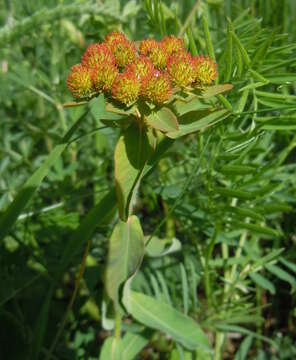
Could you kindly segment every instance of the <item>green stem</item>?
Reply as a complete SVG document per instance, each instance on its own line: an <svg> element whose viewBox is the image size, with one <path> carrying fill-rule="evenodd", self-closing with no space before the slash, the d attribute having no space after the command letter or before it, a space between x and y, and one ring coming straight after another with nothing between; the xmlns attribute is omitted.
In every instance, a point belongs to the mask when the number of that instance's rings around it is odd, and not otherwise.
<svg viewBox="0 0 296 360"><path fill-rule="evenodd" d="M115 339L119 339L120 338L121 326L121 314L118 312L117 311L115 318L115 322L114 335Z"/></svg>
<svg viewBox="0 0 296 360"><path fill-rule="evenodd" d="M223 355L223 348L224 340L225 336L224 333L218 332L216 332L215 345L215 351L214 360L221 360Z"/></svg>

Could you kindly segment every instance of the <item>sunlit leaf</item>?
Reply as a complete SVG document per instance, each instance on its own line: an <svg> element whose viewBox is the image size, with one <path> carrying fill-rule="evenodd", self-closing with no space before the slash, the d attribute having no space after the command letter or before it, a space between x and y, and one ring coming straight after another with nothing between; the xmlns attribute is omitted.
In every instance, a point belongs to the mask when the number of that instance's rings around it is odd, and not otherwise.
<svg viewBox="0 0 296 360"><path fill-rule="evenodd" d="M124 304L128 304L128 310L135 319L149 327L159 330L170 336L176 341L182 344L186 348L193 350L197 348L202 348L210 351L210 347L207 339L197 322L176 310L167 304L148 296L134 291L129 291L128 299L124 297Z"/></svg>
<svg viewBox="0 0 296 360"><path fill-rule="evenodd" d="M140 265L144 254L144 237L140 223L137 217L133 215L125 222L119 219L117 224L116 224L110 239L108 256L106 268L105 284L108 295L116 303L118 300L118 292L120 285L135 273Z"/></svg>
<svg viewBox="0 0 296 360"><path fill-rule="evenodd" d="M168 132L178 130L178 122L176 117L173 112L169 109L165 107L162 108L156 112L151 112L146 118L146 120L147 124L156 129L164 132Z"/></svg>

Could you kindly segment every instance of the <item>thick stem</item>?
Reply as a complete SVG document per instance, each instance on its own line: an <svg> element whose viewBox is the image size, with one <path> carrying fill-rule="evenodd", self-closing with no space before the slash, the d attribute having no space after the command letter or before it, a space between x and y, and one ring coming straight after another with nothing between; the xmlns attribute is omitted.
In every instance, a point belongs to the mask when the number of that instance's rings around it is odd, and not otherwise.
<svg viewBox="0 0 296 360"><path fill-rule="evenodd" d="M121 326L121 315L118 310L115 317L115 322L114 335L115 339L119 339L120 338Z"/></svg>
<svg viewBox="0 0 296 360"><path fill-rule="evenodd" d="M224 341L225 336L224 333L218 332L216 332L215 351L214 360L222 360L223 358L223 347Z"/></svg>

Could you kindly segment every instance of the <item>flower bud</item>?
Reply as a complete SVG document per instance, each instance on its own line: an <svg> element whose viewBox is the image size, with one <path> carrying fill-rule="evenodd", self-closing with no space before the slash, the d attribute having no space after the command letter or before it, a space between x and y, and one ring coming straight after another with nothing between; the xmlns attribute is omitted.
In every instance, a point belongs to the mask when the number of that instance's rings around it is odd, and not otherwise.
<svg viewBox="0 0 296 360"><path fill-rule="evenodd" d="M195 71L195 82L202 85L210 85L218 76L217 65L211 58L203 56L194 56L193 59Z"/></svg>
<svg viewBox="0 0 296 360"><path fill-rule="evenodd" d="M121 68L123 68L129 64L135 59L136 55L136 49L134 43L127 39L125 35L123 33L119 32L114 32L110 34L105 38L105 43L108 47L114 56L115 58L116 65Z"/></svg>
<svg viewBox="0 0 296 360"><path fill-rule="evenodd" d="M152 62L156 68L161 69L165 69L167 65L168 55L168 54L162 44L153 39L147 39L140 42L140 53L143 55L147 56Z"/></svg>
<svg viewBox="0 0 296 360"><path fill-rule="evenodd" d="M93 93L94 89L93 83L91 77L91 73L89 69L80 64L78 64L73 66L67 78L67 86L75 98L80 99L89 97L92 93Z"/></svg>
<svg viewBox="0 0 296 360"><path fill-rule="evenodd" d="M168 63L168 72L174 84L181 87L185 87L191 84L195 79L195 69L192 57L189 53L183 52L178 54L170 56Z"/></svg>
<svg viewBox="0 0 296 360"><path fill-rule="evenodd" d="M87 49L84 54L82 58L82 65L86 66L90 68L94 68L100 65L101 64L108 62L109 63L115 63L115 59L112 53L108 47L104 44L91 44Z"/></svg>
<svg viewBox="0 0 296 360"><path fill-rule="evenodd" d="M113 83L112 88L112 95L115 99L128 106L137 100L140 92L141 83L137 76L134 72L127 70L122 73L118 74Z"/></svg>
<svg viewBox="0 0 296 360"><path fill-rule="evenodd" d="M150 59L142 55L141 55L133 61L128 67L127 69L133 72L137 75L140 80L144 79L146 76L151 75L154 71L155 70L153 64Z"/></svg>
<svg viewBox="0 0 296 360"><path fill-rule="evenodd" d="M99 91L107 91L111 90L114 79L115 79L119 72L115 64L106 62L97 66L96 68L92 69L91 73L93 82L96 90Z"/></svg>
<svg viewBox="0 0 296 360"><path fill-rule="evenodd" d="M175 36L171 35L172 36L165 36L161 42L168 55L173 55L185 51L184 43L183 40Z"/></svg>
<svg viewBox="0 0 296 360"><path fill-rule="evenodd" d="M154 70L153 74L146 76L143 80L141 90L141 94L148 102L160 104L165 102L171 97L172 93L172 88L171 83L166 73L158 70Z"/></svg>
<svg viewBox="0 0 296 360"><path fill-rule="evenodd" d="M127 40L128 40L123 32L115 31L113 32L108 34L105 38L104 44L110 45L115 41L119 41L123 42Z"/></svg>

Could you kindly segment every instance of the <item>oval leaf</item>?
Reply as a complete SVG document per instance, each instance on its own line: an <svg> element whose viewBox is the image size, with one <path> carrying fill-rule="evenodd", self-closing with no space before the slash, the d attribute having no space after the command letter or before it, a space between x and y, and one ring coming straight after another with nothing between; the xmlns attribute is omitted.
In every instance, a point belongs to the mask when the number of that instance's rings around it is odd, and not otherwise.
<svg viewBox="0 0 296 360"><path fill-rule="evenodd" d="M179 312L169 305L146 295L133 291L129 291L123 300L126 307L127 303L129 311L134 318L145 325L154 329L160 330L170 336L176 341L183 345L186 349L194 350L197 348L202 348L209 351L211 351L207 338L199 326L194 320Z"/></svg>
<svg viewBox="0 0 296 360"><path fill-rule="evenodd" d="M159 110L160 111L154 112L153 112L149 115L146 117L146 121L151 127L164 132L168 132L178 130L178 127L179 128L177 119L174 113L169 109L165 107L164 107Z"/></svg>
<svg viewBox="0 0 296 360"><path fill-rule="evenodd" d="M114 111L116 110L113 106L106 104L105 98L103 94L100 94L99 96L92 99L89 103L90 112L96 120L112 121L125 119L127 118L127 114L122 113Z"/></svg>
<svg viewBox="0 0 296 360"><path fill-rule="evenodd" d="M144 237L140 223L136 216L131 216L126 222L119 220L114 229L110 239L109 251L108 256L105 281L106 279L106 291L110 298L116 303L118 302L118 291L121 284L122 284L136 272L142 261L144 253Z"/></svg>
<svg viewBox="0 0 296 360"><path fill-rule="evenodd" d="M100 355L99 360L120 360L123 358L121 357L122 351L122 341L120 338L116 339L115 337L108 337L105 341L102 348Z"/></svg>
<svg viewBox="0 0 296 360"><path fill-rule="evenodd" d="M202 98L209 98L220 94L231 90L233 88L232 84L219 84L221 85L216 85L205 88L205 89L202 93Z"/></svg>
<svg viewBox="0 0 296 360"><path fill-rule="evenodd" d="M119 214L120 218L125 221L129 215L132 203L137 191L138 185L143 174L144 167L152 153L152 146L151 146L146 132L140 130L136 125L131 125L120 137L116 146L114 155L115 161L115 180Z"/></svg>
<svg viewBox="0 0 296 360"><path fill-rule="evenodd" d="M123 338L122 341L122 359L127 360L131 360L135 359L136 355L147 345L148 341L145 337L139 334L131 333L126 333Z"/></svg>
<svg viewBox="0 0 296 360"><path fill-rule="evenodd" d="M146 254L150 257L161 257L180 250L182 245L180 241L176 238L171 238L161 239L157 238L159 237L153 236L146 247ZM149 240L149 236L148 235L147 240Z"/></svg>

